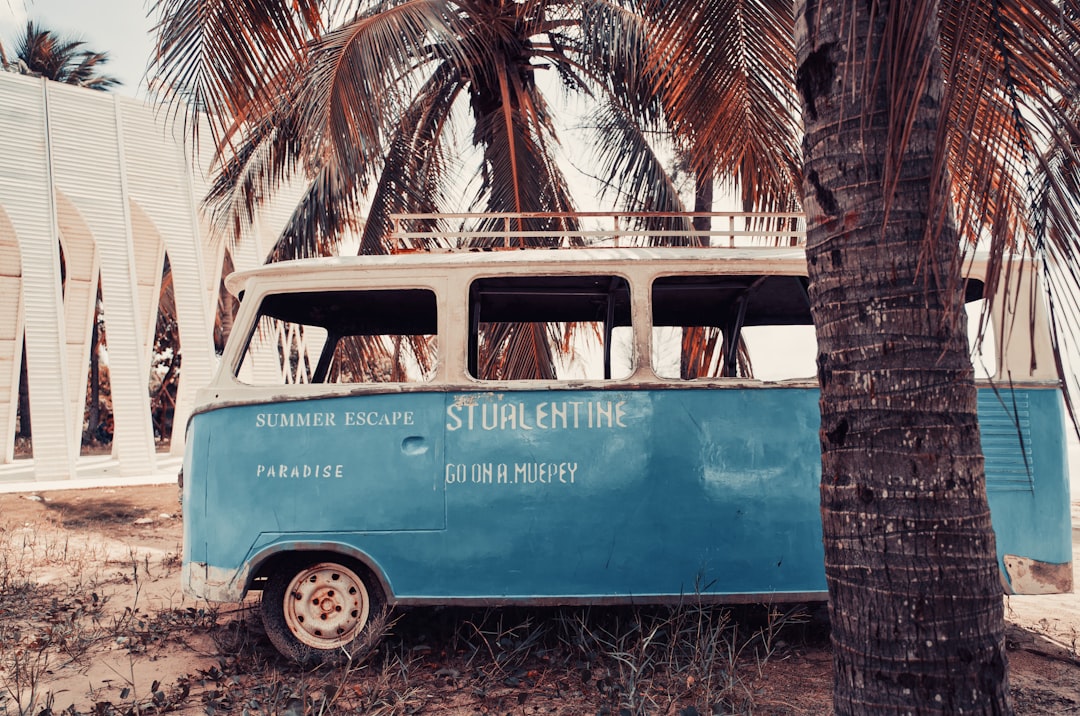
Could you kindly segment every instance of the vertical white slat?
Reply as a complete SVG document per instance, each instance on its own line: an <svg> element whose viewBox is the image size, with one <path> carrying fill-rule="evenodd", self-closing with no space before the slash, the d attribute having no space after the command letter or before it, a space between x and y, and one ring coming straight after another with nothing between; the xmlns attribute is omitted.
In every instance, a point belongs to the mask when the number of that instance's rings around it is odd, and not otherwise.
<svg viewBox="0 0 1080 716"><path fill-rule="evenodd" d="M194 391L209 382L215 362L212 339L214 306L207 306L204 274L203 241L198 222L198 199L192 190L188 161L183 152L182 139L157 122L156 117L136 101L119 101L117 106L124 128L127 184L130 198L153 223L168 254L173 277L182 362L173 423L172 452L177 455L183 451L183 432L194 401Z"/></svg>
<svg viewBox="0 0 1080 716"><path fill-rule="evenodd" d="M14 229L4 210L0 205L0 464L11 463L14 459L14 442L17 416L24 328L23 321L21 261Z"/></svg>
<svg viewBox="0 0 1080 716"><path fill-rule="evenodd" d="M101 285L114 423L113 451L123 475L151 472L156 464L148 390L149 367L144 357L143 323L140 319L133 241L124 187L123 155L113 96L48 82L50 108L49 121L53 145L54 184L77 208L94 238L101 261Z"/></svg>
<svg viewBox="0 0 1080 716"><path fill-rule="evenodd" d="M77 456L81 452L82 432L87 396L88 369L98 284L98 255L89 227L84 223L78 210L63 193L57 192L55 196L60 240L64 251L65 280L63 294L64 298L65 346L68 384L69 418L72 422L71 429L72 449Z"/></svg>
<svg viewBox="0 0 1080 716"><path fill-rule="evenodd" d="M151 388L157 383L153 373L154 350L156 338L157 320L160 306L164 264L166 253L164 245L152 222L137 202L128 202L132 229L139 312L139 318L143 327L143 359L150 370L148 374L148 383ZM153 404L153 390L151 390L151 408Z"/></svg>
<svg viewBox="0 0 1080 716"><path fill-rule="evenodd" d="M133 240L139 311L144 333L144 358L148 365L152 365L152 357L159 308L163 266L166 254L165 247L152 222L138 203L129 202Z"/></svg>
<svg viewBox="0 0 1080 716"><path fill-rule="evenodd" d="M0 87L0 134L6 144L20 147L20 152L0 152L0 201L5 207L17 238L21 259L23 308L35 474L37 480L69 479L74 473L76 454L72 449L70 409L63 329L63 312L58 235L50 162L50 135L47 123L46 80L16 77L8 79Z"/></svg>

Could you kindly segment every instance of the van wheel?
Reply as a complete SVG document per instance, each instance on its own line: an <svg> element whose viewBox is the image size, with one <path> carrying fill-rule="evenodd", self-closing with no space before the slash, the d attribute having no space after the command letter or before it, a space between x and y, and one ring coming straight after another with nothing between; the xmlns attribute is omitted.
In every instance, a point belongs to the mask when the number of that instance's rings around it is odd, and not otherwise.
<svg viewBox="0 0 1080 716"><path fill-rule="evenodd" d="M261 603L262 620L271 642L282 654L301 664L340 663L348 661L374 646L382 635L383 613L383 595L369 571L358 565L321 561L316 563L289 563L274 571L265 585Z"/></svg>

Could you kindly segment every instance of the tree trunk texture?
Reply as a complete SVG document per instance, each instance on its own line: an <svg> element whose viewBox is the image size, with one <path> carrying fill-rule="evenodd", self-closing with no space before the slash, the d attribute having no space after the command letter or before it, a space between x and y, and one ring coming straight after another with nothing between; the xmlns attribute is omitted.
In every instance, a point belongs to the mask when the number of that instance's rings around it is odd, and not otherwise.
<svg viewBox="0 0 1080 716"><path fill-rule="evenodd" d="M821 386L822 516L835 670L834 705L837 714L1009 714L1001 585L987 501L972 369L967 347L958 241L947 202L948 176L935 155L943 113L937 2L798 0L798 83L804 114L804 204L808 217L807 253L812 311L819 344L818 371Z"/></svg>

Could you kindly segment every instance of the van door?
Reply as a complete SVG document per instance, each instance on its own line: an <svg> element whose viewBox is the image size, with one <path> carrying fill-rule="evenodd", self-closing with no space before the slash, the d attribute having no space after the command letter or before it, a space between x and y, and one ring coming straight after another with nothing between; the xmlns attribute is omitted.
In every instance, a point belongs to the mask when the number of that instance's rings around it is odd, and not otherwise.
<svg viewBox="0 0 1080 716"><path fill-rule="evenodd" d="M243 505L242 511L216 527L219 540L231 532L250 541L252 522L258 524L257 532L372 532L410 530L440 530L445 528L444 490L438 465L443 461L443 396L439 393L417 393L357 395L299 401L251 404L220 409L200 416L210 433L210 477L207 488L208 504Z"/></svg>

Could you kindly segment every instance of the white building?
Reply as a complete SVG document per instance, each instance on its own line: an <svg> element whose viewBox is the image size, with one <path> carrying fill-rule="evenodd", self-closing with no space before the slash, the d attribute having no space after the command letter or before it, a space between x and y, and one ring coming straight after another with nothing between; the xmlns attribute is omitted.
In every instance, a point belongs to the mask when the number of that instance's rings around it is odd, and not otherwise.
<svg viewBox="0 0 1080 716"><path fill-rule="evenodd" d="M215 361L212 334L223 263L228 250L237 269L259 264L289 214L287 201L276 214L270 212L233 252L224 241L212 242L199 206L208 180L184 151L184 131L179 122L170 129L159 112L136 99L0 72L0 463L13 463L21 363L25 341L35 480L71 478L80 452L96 292L100 280L107 339L114 422L112 450L123 475L152 473L157 459L150 413L149 376L163 262L167 254L173 276L182 361L170 451L182 454L184 428L196 388L209 380Z"/></svg>

